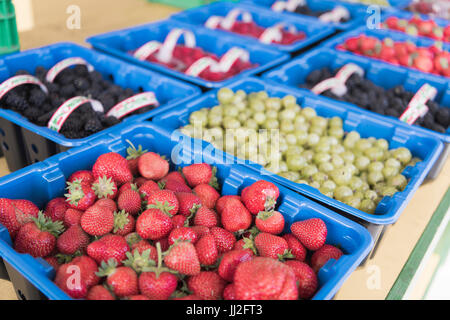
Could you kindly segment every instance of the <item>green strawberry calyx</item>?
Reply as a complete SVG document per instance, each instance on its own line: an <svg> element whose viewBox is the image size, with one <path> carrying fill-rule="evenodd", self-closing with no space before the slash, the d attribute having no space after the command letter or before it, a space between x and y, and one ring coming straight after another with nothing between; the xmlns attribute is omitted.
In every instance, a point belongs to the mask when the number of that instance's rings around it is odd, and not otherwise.
<svg viewBox="0 0 450 320"><path fill-rule="evenodd" d="M287 259L293 259L296 257L292 254L291 250L286 249L283 253L284 254L278 254L278 259L281 261L285 261Z"/></svg>
<svg viewBox="0 0 450 320"><path fill-rule="evenodd" d="M118 264L116 260L112 258L107 261L108 262L102 261L100 266L98 270L95 274L100 277L107 277L111 275L116 271Z"/></svg>
<svg viewBox="0 0 450 320"><path fill-rule="evenodd" d="M218 182L217 175L216 177L217 171L217 167L213 166L212 169L212 176L210 180L209 185L213 187L214 189L219 190L220 190L220 186Z"/></svg>
<svg viewBox="0 0 450 320"><path fill-rule="evenodd" d="M153 208L158 209L170 217L172 217L172 214L169 212L175 208L175 207L170 205L168 201L166 201L163 203L160 201L156 200L154 204L151 204L147 205L147 209L149 209Z"/></svg>
<svg viewBox="0 0 450 320"><path fill-rule="evenodd" d="M52 219L44 214L41 210L38 213L38 217L31 217L32 221L36 224L37 228L43 232L48 232L52 234L53 236L58 237L64 230L64 226L62 221L52 221Z"/></svg>
<svg viewBox="0 0 450 320"><path fill-rule="evenodd" d="M148 249L142 252L142 255L137 248L132 252L134 253L128 252L126 254L127 259L123 261L124 266L131 267L135 272L139 274L151 267L153 267L157 264L154 260L150 259L150 253L151 249Z"/></svg>
<svg viewBox="0 0 450 320"><path fill-rule="evenodd" d="M161 273L166 272L177 274L177 272L165 266L163 266L163 255L161 247L160 242L156 242L157 256L157 266L144 267L143 270L145 272L154 272L156 277L156 279L158 279Z"/></svg>
<svg viewBox="0 0 450 320"><path fill-rule="evenodd" d="M119 231L119 230L123 230L124 227L129 223L128 214L125 210L121 210L123 211L115 212L114 215L114 226L113 233L115 233Z"/></svg>
<svg viewBox="0 0 450 320"><path fill-rule="evenodd" d="M105 176L98 178L98 181L92 184L92 188L99 199L104 198L108 198L109 195L113 195L114 193L114 188L117 188L112 180L112 177L109 178Z"/></svg>
<svg viewBox="0 0 450 320"><path fill-rule="evenodd" d="M85 195L82 186L81 180L76 179L72 182L67 182L67 187L65 188L69 191L65 195L66 199L69 203L74 205L78 205L78 203Z"/></svg>
<svg viewBox="0 0 450 320"><path fill-rule="evenodd" d="M138 149L136 149L136 147L134 145L130 140L126 140L126 142L130 145L127 149L127 155L126 159L129 160L136 159L140 157L142 155L148 152L148 150L143 150L141 145L138 146Z"/></svg>

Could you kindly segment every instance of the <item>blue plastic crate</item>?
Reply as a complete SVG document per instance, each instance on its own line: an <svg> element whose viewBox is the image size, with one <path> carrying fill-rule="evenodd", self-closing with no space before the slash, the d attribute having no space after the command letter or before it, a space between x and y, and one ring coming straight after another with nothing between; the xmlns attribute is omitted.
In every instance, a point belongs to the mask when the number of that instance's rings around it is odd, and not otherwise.
<svg viewBox="0 0 450 320"><path fill-rule="evenodd" d="M153 124L147 122L131 126L108 136L108 139L100 139L89 144L52 157L45 161L28 167L0 179L0 197L29 199L41 208L53 197L64 195L65 179L76 170L91 168L98 156L111 151L125 155L129 139L135 146L140 145L144 148L167 156L180 166L191 164L195 160L211 163L217 167L217 176L222 188L222 195L239 194L242 189L258 180L266 178L242 166L222 163L221 157L204 155L193 152L191 146L180 143L179 136L171 136L170 132ZM312 218L322 218L326 224L328 230L327 243L340 246L345 254L338 261L330 260L319 272L319 290L313 299L331 299L346 279L367 255L373 244L370 234L360 225L278 184L280 191L280 197L278 209L286 219L285 232L289 230L291 224L296 221ZM69 297L52 282L54 271L43 259L36 259L27 254L20 254L14 251L7 229L0 225L0 256L39 291L50 299L69 299ZM17 187L27 185L27 188ZM179 147L173 151L174 146Z"/></svg>
<svg viewBox="0 0 450 320"><path fill-rule="evenodd" d="M382 7L390 10L393 9L403 9L407 7L411 2L411 0L388 0L388 2L390 6L386 7ZM356 3L364 5L371 5L368 3L364 3L364 1L357 1L359 0L354 1L348 0L349 1L343 0L341 0L351 3Z"/></svg>
<svg viewBox="0 0 450 320"><path fill-rule="evenodd" d="M328 36L332 35L335 31L334 27L330 25L318 22L315 18L304 16L295 17L282 13L273 14L272 10L244 3L220 2L216 2L211 4L191 9L172 15L171 18L198 26L203 27L208 18L213 15L220 16L226 16L228 12L234 9L239 9L248 12L252 15L254 23L266 28L271 27L279 23L294 25L297 30L305 32L306 38L289 45L273 44L263 46L274 48L280 51L292 53L298 51L323 39ZM249 36L245 36L221 30L214 30L217 37L227 34L233 34L247 41L260 44L259 40Z"/></svg>
<svg viewBox="0 0 450 320"><path fill-rule="evenodd" d="M341 23L329 23L337 29L342 30L348 30L353 29L364 24L367 16L367 6L355 3L351 3L343 1L323 0L305 0L307 6L313 11L330 11L339 6L345 7L349 11L350 15L349 21ZM278 0L244 0L243 3L247 2L256 5L271 9L271 6ZM309 17L314 19L319 22L321 21L317 18L308 16L293 12L288 12L286 11L282 13L297 17Z"/></svg>
<svg viewBox="0 0 450 320"><path fill-rule="evenodd" d="M0 109L0 140L10 171L14 171L34 162L43 160L54 154L71 147L79 146L95 139L102 134L116 130L119 126L147 119L199 94L201 89L172 78L152 72L75 44L67 43L62 43L25 51L13 54L0 58L0 83L15 75L16 71L23 69L33 74L36 67L41 65L47 68L51 67L61 60L71 57L82 57L88 62L107 79L112 79L115 84L126 88L130 88L136 91L153 91L161 105L146 113L125 118L122 123L85 138L81 139L69 139L55 131L33 124L21 115L10 110Z"/></svg>
<svg viewBox="0 0 450 320"><path fill-rule="evenodd" d="M393 16L397 17L401 19L405 19L409 20L411 18L415 15L419 15L422 19L427 20L431 20L435 22L439 27L447 27L450 23L448 20L440 18L435 17L431 17L427 15L414 13L407 11L403 11L398 10L394 11L389 11L383 14L382 16L382 20L381 21L383 22L389 17ZM426 39L430 39L433 41L438 41L434 39L429 37L423 36L416 36L422 38L422 37ZM404 32L388 29L389 30L393 32L400 33L402 34Z"/></svg>
<svg viewBox="0 0 450 320"><path fill-rule="evenodd" d="M295 87L304 84L309 73L315 70L327 67L331 70L339 68L348 63L355 63L364 69L366 78L370 80L377 85L386 89L399 85L403 85L406 91L417 92L423 84L428 83L438 89L438 93L435 100L445 107L450 107L450 82L442 77L425 74L410 68L404 68L380 62L374 59L367 58L342 51L337 51L324 48L320 48L308 52L301 56L283 65L263 74L263 78L279 83ZM439 173L446 161L448 154L450 139L450 128L443 134L419 126L415 126L418 132L422 132L441 140L445 145L445 149L429 174L427 178L435 178ZM362 109L353 104L346 103L351 110L358 112ZM405 126L405 124L396 118L389 116L384 116L397 123ZM322 96L325 99L332 101L337 101L330 98ZM364 110L372 114L378 114L368 110Z"/></svg>
<svg viewBox="0 0 450 320"><path fill-rule="evenodd" d="M404 208L427 175L442 151L443 146L441 141L434 137L425 133L413 126L403 125L393 120L362 110L352 110L348 104L331 101L322 97L311 94L305 90L301 90L281 85L271 81L251 78L233 83L229 88L235 91L241 89L248 93L264 90L271 96L282 97L289 95L295 96L299 105L303 107L307 106L313 108L319 116L328 117L338 116L344 120L344 128L346 132L354 130L360 133L362 137L373 137L386 139L390 144L390 148L407 147L413 155L422 159L415 167L406 167L402 173L410 180L403 192L397 192L393 197L386 197L379 203L375 214L369 214L334 199L327 197L311 186L296 183L267 171L261 165L248 161L239 160L233 156L226 154L236 162L242 163L278 183L340 211L366 224L381 225L389 225L397 221ZM189 116L191 112L204 108L210 108L218 104L216 97L216 91L211 91L185 104L180 108L174 108L169 112L155 117L152 121L171 129L176 129L189 123Z"/></svg>
<svg viewBox="0 0 450 320"><path fill-rule="evenodd" d="M259 73L278 65L287 60L289 56L253 42L248 42L244 39L233 35L225 34L218 35L215 31L204 28L200 28L174 20L165 20L148 24L94 36L86 39L95 49L99 50L144 67L156 70L181 79L190 82L194 83L206 88L216 88L228 85L238 79ZM153 40L163 42L169 32L176 28L181 28L193 32L196 38L196 44L206 51L221 56L233 47L237 46L248 51L250 55L250 61L258 66L254 68L246 70L237 75L225 80L217 82L201 79L203 78L190 76L178 71L171 69L160 64L136 59L127 52L138 48L147 42ZM185 41L181 37L179 41Z"/></svg>

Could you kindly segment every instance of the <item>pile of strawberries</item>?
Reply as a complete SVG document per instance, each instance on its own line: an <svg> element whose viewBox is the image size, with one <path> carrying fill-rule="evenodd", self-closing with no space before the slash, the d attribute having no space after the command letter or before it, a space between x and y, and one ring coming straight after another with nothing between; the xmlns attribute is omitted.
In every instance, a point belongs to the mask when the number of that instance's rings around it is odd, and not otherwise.
<svg viewBox="0 0 450 320"><path fill-rule="evenodd" d="M252 21L250 22L236 21L230 29L223 29L219 24L218 28L227 31L259 39L263 33L266 29L258 25ZM278 44L285 45L289 45L298 41L302 40L306 38L305 32L292 32L285 29L281 29L282 37L280 41L273 41L273 43Z"/></svg>
<svg viewBox="0 0 450 320"><path fill-rule="evenodd" d="M204 163L187 166L178 171L169 172L169 162L158 154L144 150L129 147L127 159L115 152L100 155L91 170L76 171L67 180L67 192L65 196L52 199L42 211L29 200L0 199L0 222L8 229L17 251L43 258L56 269L55 283L71 297L97 300L128 299L307 299L314 295L318 287L317 271L330 259L339 259L343 252L337 247L326 244L327 228L323 220L315 218L291 224L291 233L283 234L285 223L283 215L276 210L280 190L272 183L260 180L243 189L240 195L220 195L214 167Z"/></svg>
<svg viewBox="0 0 450 320"><path fill-rule="evenodd" d="M161 64L167 67L184 73L193 63L202 58L208 57L218 62L221 58L216 55L205 51L201 48L197 47L192 48L182 45L176 45L173 54L173 59L168 63L160 61L157 57L158 51L149 56L146 60L150 62ZM245 70L256 67L256 64L252 64L251 62L240 59L237 59L228 72L214 72L208 67L198 75L200 78L211 81L221 81L227 79L244 71ZM132 55L135 52L131 52Z"/></svg>
<svg viewBox="0 0 450 320"><path fill-rule="evenodd" d="M423 72L450 77L450 52L443 50L441 44L436 43L428 47L424 47L416 46L413 42L407 41L403 42L399 41L396 42L389 38L381 40L375 37L361 35L346 39L344 43L337 46L338 49L350 51L354 53L385 61L395 65L399 65L416 69Z"/></svg>
<svg viewBox="0 0 450 320"><path fill-rule="evenodd" d="M417 36L423 36L431 38L437 40L441 41L450 42L450 24L445 27L441 27L437 25L435 21L431 19L423 20L419 15L415 15L409 19L401 19L394 16L388 17L382 25L385 28L402 32L412 35Z"/></svg>

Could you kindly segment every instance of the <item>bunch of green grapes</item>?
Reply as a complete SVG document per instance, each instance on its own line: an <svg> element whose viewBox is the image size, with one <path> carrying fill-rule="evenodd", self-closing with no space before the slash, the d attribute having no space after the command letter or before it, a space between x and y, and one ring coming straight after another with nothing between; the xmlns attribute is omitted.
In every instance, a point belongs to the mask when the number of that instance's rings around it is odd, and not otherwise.
<svg viewBox="0 0 450 320"><path fill-rule="evenodd" d="M243 90L234 92L226 87L218 91L218 100L220 104L211 108L204 108L190 114L189 124L179 129L186 135L208 141L216 147L240 158L253 161L262 165L269 171L300 184L306 184L317 189L325 195L368 213L374 213L378 204L384 196L390 196L404 189L408 182L406 177L401 174L405 166L413 166L421 160L413 157L410 151L403 147L389 150L389 143L386 139L362 138L357 131L344 132L343 121L340 117L327 118L319 116L314 109L307 107L302 108L298 105L295 97L289 95L282 98L270 97L263 91L246 94Z"/></svg>

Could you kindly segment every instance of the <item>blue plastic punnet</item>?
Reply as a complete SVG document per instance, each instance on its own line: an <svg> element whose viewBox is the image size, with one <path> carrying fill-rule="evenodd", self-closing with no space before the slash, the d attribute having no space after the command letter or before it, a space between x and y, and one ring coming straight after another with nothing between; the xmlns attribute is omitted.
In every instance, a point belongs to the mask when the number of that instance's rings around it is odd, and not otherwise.
<svg viewBox="0 0 450 320"><path fill-rule="evenodd" d="M130 88L137 92L144 91L153 91L161 106L143 114L127 117L119 124L82 139L69 139L55 131L32 123L26 118L13 111L0 108L0 141L11 172L34 162L41 161L54 154L71 147L79 146L95 139L100 135L116 130L118 126L124 125L149 118L157 113L162 112L200 93L200 89L193 85L187 84L172 78L150 71L98 52L72 43L60 43L13 54L0 58L0 83L13 76L19 70L25 70L33 74L37 66L42 66L46 68L50 68L60 61L70 57L81 57L89 63L107 79L111 80L116 84L125 88Z"/></svg>
<svg viewBox="0 0 450 320"><path fill-rule="evenodd" d="M101 154L115 151L125 156L129 140L136 146L141 145L145 149L164 155L172 160L172 170L197 162L207 162L217 167L217 178L222 187L221 194L226 195L239 194L247 186L259 180L267 178L243 166L224 162L220 154L199 152L190 144L185 142L180 135L173 135L167 130L150 123L146 122L126 127L120 132L115 132L82 146L54 156L43 162L32 165L0 179L0 197L16 199L29 199L42 209L48 201L64 194L65 181L75 170L90 169ZM289 232L290 226L294 222L311 218L321 218L327 225L327 243L340 246L345 255L338 260L331 259L318 273L319 289L313 298L317 300L332 298L346 279L365 258L374 244L368 231L358 224L297 193L277 184L280 191L277 210L282 213L286 221L285 232ZM6 228L0 225L0 255L13 271L31 283L33 290L17 287L25 296L35 294L29 291L36 290L51 299L69 299L70 297L61 290L52 282L55 272L42 258L36 259L27 254L20 254L15 251Z"/></svg>
<svg viewBox="0 0 450 320"><path fill-rule="evenodd" d="M165 20L148 24L94 36L86 40L96 49L147 68L162 72L185 81L191 82L206 88L216 88L228 85L238 79L262 72L280 64L288 59L288 55L271 49L257 43L249 41L231 34L220 34L220 36L213 30L202 28L174 20ZM171 30L178 28L190 31L195 35L196 41L196 45L208 52L221 56L233 47L237 47L247 50L250 56L250 62L259 66L244 71L226 80L214 82L197 77L187 75L179 71L171 69L161 64L147 61L142 61L134 57L129 52L137 49L149 41L156 40L160 42L164 41ZM185 39L181 36L178 43L183 43Z"/></svg>
<svg viewBox="0 0 450 320"><path fill-rule="evenodd" d="M350 14L350 18L347 22L337 23L329 23L337 29L342 30L350 30L360 26L364 24L367 14L367 6L357 3L352 3L343 1L323 0L305 0L306 4L312 12L319 11L330 11L339 6L346 8ZM244 0L243 3L249 3L270 9L273 4L279 0ZM295 12L283 11L283 13L296 17L309 17L315 19L319 22L321 21L317 18L304 15Z"/></svg>
<svg viewBox="0 0 450 320"><path fill-rule="evenodd" d="M274 14L272 10L246 3L234 3L226 2L217 2L207 5L202 6L177 13L171 16L171 18L198 26L203 27L208 18L212 16L218 16L225 17L231 10L236 9L250 13L254 22L258 25L267 28L271 27L280 23L294 26L298 31L302 31L306 34L306 38L289 45L274 44L266 45L277 50L291 53L298 51L319 41L331 35L335 32L335 28L327 24L321 23L315 18L306 16L300 16L296 17L285 13L278 13ZM238 36L246 41L260 43L259 40L249 36L245 36L221 30L215 29L216 34L232 34Z"/></svg>
<svg viewBox="0 0 450 320"><path fill-rule="evenodd" d="M361 137L385 138L389 143L391 148L405 147L409 149L413 155L424 160L413 167L406 167L402 173L409 181L407 186L402 192L398 192L391 197L384 197L377 207L375 214L369 214L326 196L313 187L303 184L298 184L280 176L270 173L260 165L253 162L240 160L231 155L227 155L237 162L242 163L253 170L266 176L271 180L276 182L344 213L367 224L382 225L389 225L397 221L403 210L438 158L443 148L442 142L438 139L413 126L403 125L394 120L360 109L349 107L349 104L333 101L312 94L305 90L297 89L264 79L249 78L235 82L229 88L233 90L243 90L248 93L264 90L269 96L280 97L291 95L297 98L297 102L300 106L313 108L319 116L328 117L339 117L343 119L345 132L356 131L360 133ZM174 108L169 112L155 117L152 121L169 129L177 129L189 123L189 116L191 112L206 108L211 108L219 103L216 97L217 91L211 91L186 103L182 107Z"/></svg>

